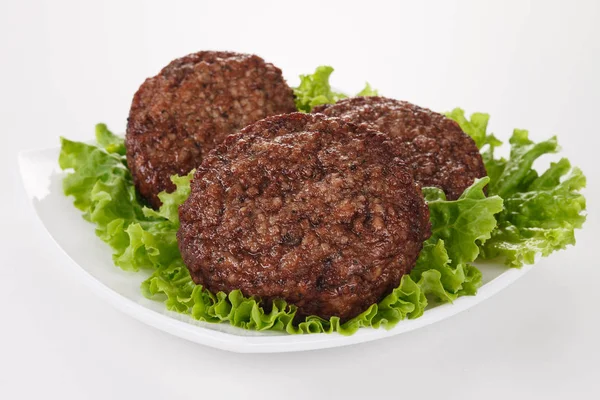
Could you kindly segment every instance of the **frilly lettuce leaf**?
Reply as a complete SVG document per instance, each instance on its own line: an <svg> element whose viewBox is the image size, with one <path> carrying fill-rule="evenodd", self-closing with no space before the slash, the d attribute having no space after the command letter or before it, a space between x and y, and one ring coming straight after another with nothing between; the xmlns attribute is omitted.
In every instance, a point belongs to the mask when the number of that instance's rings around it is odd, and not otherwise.
<svg viewBox="0 0 600 400"><path fill-rule="evenodd" d="M379 95L378 90L372 88L370 84L367 82L362 90L355 95L358 97L362 96L364 97L373 96L377 96Z"/></svg>
<svg viewBox="0 0 600 400"><path fill-rule="evenodd" d="M294 88L295 102L298 110L304 112L310 112L313 107L324 104L332 104L340 100L349 97L345 94L340 92L334 92L331 87L329 80L330 76L334 70L331 66L318 66L313 74L305 75L300 75L300 82L299 86ZM375 96L379 93L366 82L365 88L358 93L357 96Z"/></svg>
<svg viewBox="0 0 600 400"><path fill-rule="evenodd" d="M457 122L463 131L469 135L476 143L477 147L481 149L484 145L489 144L492 146L498 146L502 144L493 134L487 134L487 126L490 118L489 114L483 113L473 113L469 119L467 119L463 110L459 108L456 108L450 112L444 114Z"/></svg>
<svg viewBox="0 0 600 400"><path fill-rule="evenodd" d="M505 209L498 217L498 229L492 232L492 238L482 246L482 257L488 259L503 256L507 265L515 267L534 263L537 254L547 256L553 252L575 244L574 230L582 227L585 220L586 199L579 191L585 187L586 179L580 168L573 168L568 160L564 158L550 166L543 174L539 175L537 171L530 169L532 161L544 154L555 151L557 146L555 138L535 144L528 140L526 131L515 130L510 142L512 147L511 158L503 163L499 162L498 168L502 170L496 185L490 187L490 192L505 193Z"/></svg>
<svg viewBox="0 0 600 400"><path fill-rule="evenodd" d="M335 103L339 100L347 97L345 94L332 91L329 81L329 78L334 70L331 66L318 66L313 74L300 76L300 83L298 87L294 88L296 106L299 111L310 112L312 108L318 105Z"/></svg>
<svg viewBox="0 0 600 400"><path fill-rule="evenodd" d="M105 124L101 123L96 125L96 138L98 145L105 149L109 153L116 153L124 156L126 151L123 139L119 136L115 135L109 130Z"/></svg>
<svg viewBox="0 0 600 400"><path fill-rule="evenodd" d="M314 316L307 317L304 321L295 324L296 307L281 300L276 300L268 312L261 306L257 298L244 296L238 289L227 294L222 292L214 294L193 283L185 265L180 261L163 268L158 268L151 277L142 283L142 292L146 297L164 301L169 310L188 314L197 320L214 323L225 322L243 329L284 331L291 334L314 333L329 333L336 332L347 335L354 333L360 327L378 327L391 328L402 319L419 317L423 312L426 305L426 298L418 285L408 275L403 278L399 287L379 303L374 305L358 316L342 324L337 316L327 320Z"/></svg>
<svg viewBox="0 0 600 400"><path fill-rule="evenodd" d="M498 196L486 196L483 191L484 187L489 183L489 177L478 179L455 201L447 201L444 192L436 188L427 188L425 193L428 204L432 226L432 235L430 241L440 239L444 240L452 265L464 264L475 261L479 253L478 245L483 243L490 238L490 234L497 224L494 215L503 210L503 200Z"/></svg>
<svg viewBox="0 0 600 400"><path fill-rule="evenodd" d="M471 264L478 256L480 251L479 246L487 240L496 225L495 215L503 209L503 200L497 196L486 197L482 189L490 182L488 177L476 180L456 201L447 201L444 192L437 188L427 188L423 189L429 207L432 226L432 235L425 243L415 267L410 275L420 285L425 293L433 295L442 301L452 301L461 295L474 295L481 284L481 272Z"/></svg>
<svg viewBox="0 0 600 400"><path fill-rule="evenodd" d="M415 267L411 273L412 278L417 280L418 284L427 296L431 295L441 302L451 302L460 296L467 295L476 295L477 289L481 286L482 274L477 268L469 264L458 264L453 266L446 250L444 241L440 239L435 243L431 241L426 242Z"/></svg>
<svg viewBox="0 0 600 400"><path fill-rule="evenodd" d="M532 168L535 161L543 155L558 152L559 148L556 137L537 143L530 140L526 130L515 129L509 141L511 148L509 159L495 157L494 150L503 143L486 132L488 118L487 114L473 114L469 121L462 110L456 109L446 115L455 120L468 135L483 149L482 154L490 181L487 192L491 195L498 195L504 199L504 210L497 215L498 226L492 233L490 239L480 245L482 258L489 259L500 257L511 267L520 267L524 264L532 264L537 254L547 256L554 251L563 249L568 245L575 244L574 230L582 227L586 217L585 213L586 203L584 196L580 192L585 186L586 180L581 170L571 166L570 162L564 158L553 164L542 174Z"/></svg>
<svg viewBox="0 0 600 400"><path fill-rule="evenodd" d="M175 184L177 189L173 193L162 192L158 194L158 197L162 203L161 207L157 211L147 207L144 207L143 212L146 217L164 218L172 223L178 228L179 226L179 219L178 208L189 196L191 190L190 187L191 180L196 170L193 170L185 176L177 176L175 175L171 177L172 182Z"/></svg>
<svg viewBox="0 0 600 400"><path fill-rule="evenodd" d="M161 195L165 205L157 212L146 208L137 196L124 154L120 149L124 146L123 139L111 133L104 124L99 124L96 128L98 142L100 147L61 139L62 148L59 158L59 164L62 169L74 170L63 179L63 187L65 195L74 197L74 205L84 212L84 218L96 225L96 234L113 248L113 260L115 264L125 270L137 271L141 268L154 268L168 265L180 257L176 237L178 220L177 207L173 207L174 199L181 201L189 195L189 180L174 193Z"/></svg>

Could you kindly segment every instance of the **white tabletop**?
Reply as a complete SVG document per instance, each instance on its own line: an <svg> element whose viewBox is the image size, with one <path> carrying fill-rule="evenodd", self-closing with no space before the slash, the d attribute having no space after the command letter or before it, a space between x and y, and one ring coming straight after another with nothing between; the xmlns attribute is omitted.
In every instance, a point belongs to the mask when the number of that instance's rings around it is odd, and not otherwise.
<svg viewBox="0 0 600 400"><path fill-rule="evenodd" d="M114 1L93 2L37 0L0 3L0 173L3 190L0 194L0 399L75 399L324 398L563 399L576 394L589 399L600 398L600 264L598 260L600 149L598 115L600 108L600 3L593 1L565 2L536 1L408 2L404 5L372 1L329 3L298 1L293 3L244 1L236 4ZM240 355L199 346L158 331L120 314L70 278L60 251L54 247L26 204L16 167L17 150L56 145L59 134L75 139L91 139L95 122L104 121L115 131L123 131L132 95L145 78L152 75L172 59L202 49L222 49L256 53L280 67L293 85L299 73L308 73L320 63L335 66L334 85L357 92L366 79L383 94L442 111L458 105L469 111L486 111L492 115L491 130L505 140L513 127L529 128L535 140L558 133L565 154L588 175L588 222L578 234L578 246L550 256L510 288L471 310L443 322L389 339L345 348L292 354Z"/></svg>

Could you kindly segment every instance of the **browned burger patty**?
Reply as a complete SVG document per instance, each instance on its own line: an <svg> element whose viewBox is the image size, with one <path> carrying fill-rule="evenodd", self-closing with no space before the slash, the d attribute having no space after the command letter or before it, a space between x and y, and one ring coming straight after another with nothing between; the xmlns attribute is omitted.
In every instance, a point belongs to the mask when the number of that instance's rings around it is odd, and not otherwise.
<svg viewBox="0 0 600 400"><path fill-rule="evenodd" d="M184 175L200 164L203 157L228 135L266 116L295 111L293 92L284 80L279 69L255 55L205 51L174 60L156 76L146 80L134 96L128 121L126 140L128 166L131 171L135 185L142 196L156 209L161 203L156 194L164 190L171 191L175 188L169 178L174 174Z"/></svg>
<svg viewBox="0 0 600 400"><path fill-rule="evenodd" d="M430 235L429 213L421 192L409 172L392 153L388 137L378 132L321 115L294 113L266 118L229 137L206 157L194 176L190 196L179 210L181 226L178 232L179 249L194 281L213 292L239 289L246 295L259 295L267 306L277 297L297 306L299 316L316 315L326 318L338 315L343 321L356 316L396 288L402 276L412 269L424 242Z"/></svg>
<svg viewBox="0 0 600 400"><path fill-rule="evenodd" d="M487 175L480 153L473 140L463 132L457 123L443 115L407 102L381 97L357 97L342 100L332 105L324 105L313 108L313 113L322 113L331 117L339 117L347 121L359 124L364 123L391 136L394 140L396 153L407 165L412 172L415 180L423 187L430 186L440 187L451 201L457 199L476 179Z"/></svg>

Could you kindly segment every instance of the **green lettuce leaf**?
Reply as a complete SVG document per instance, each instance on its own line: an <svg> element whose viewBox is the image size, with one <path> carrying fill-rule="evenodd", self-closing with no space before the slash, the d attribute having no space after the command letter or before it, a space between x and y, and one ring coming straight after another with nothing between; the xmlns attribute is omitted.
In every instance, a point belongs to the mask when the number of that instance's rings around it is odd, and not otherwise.
<svg viewBox="0 0 600 400"><path fill-rule="evenodd" d="M111 133L104 124L99 124L96 129L99 146L75 142L62 138L59 164L62 169L74 170L63 179L63 188L65 195L74 197L74 205L84 212L84 218L96 225L96 234L113 248L113 262L122 269L136 271L142 268L154 268L168 265L174 260L180 258L176 238L178 220L177 207L173 207L174 199L181 201L189 195L189 179L187 187L183 185L172 194L162 194L165 204L158 212L146 208L137 196L130 173L126 166L126 158L119 149L124 146L123 139Z"/></svg>
<svg viewBox="0 0 600 400"><path fill-rule="evenodd" d="M581 228L585 220L586 200L580 192L585 186L586 180L581 170L571 166L570 162L564 158L550 166L546 171L541 174L533 168L534 162L542 156L558 152L559 148L556 137L537 143L530 140L526 130L515 129L509 141L511 149L509 158L495 157L494 150L502 144L492 135L486 133L489 115L476 113L468 120L461 109L456 109L446 115L458 122L465 132L471 136L479 147L485 149L482 154L490 181L488 187L488 195L498 195L504 199L504 210L497 215L497 229L492 231L491 238L484 243L480 243L482 259L503 258L507 266L516 267L534 263L536 255L546 256L569 245L575 244L575 229Z"/></svg>
<svg viewBox="0 0 600 400"><path fill-rule="evenodd" d="M335 103L339 100L347 97L345 94L332 91L329 81L329 78L334 70L331 66L318 66L313 74L300 76L300 82L299 86L293 89L294 91L296 106L299 111L310 112L312 108L318 105Z"/></svg>
<svg viewBox="0 0 600 400"><path fill-rule="evenodd" d="M425 243L415 267L410 275L422 288L425 293L434 295L440 301L452 301L462 295L474 295L481 284L481 271L469 264L477 259L480 251L479 246L489 239L492 231L496 226L495 214L503 210L503 200L497 196L486 197L483 190L489 181L488 177L476 180L456 201L447 201L444 192L437 188L427 188L423 189L429 207L432 226L432 235Z"/></svg>
<svg viewBox="0 0 600 400"><path fill-rule="evenodd" d="M496 220L494 215L503 210L503 200L498 196L486 197L483 190L489 181L488 177L477 179L456 201L447 201L442 190L435 188L427 188L426 199L428 203L432 225L432 235L429 240L441 239L445 242L449 257L454 265L462 264L475 261L479 253L478 244L483 244L490 236L491 231L496 227Z"/></svg>
<svg viewBox="0 0 600 400"><path fill-rule="evenodd" d="M496 165L498 177L494 185L490 185L490 193L498 193L505 197L505 209L498 217L498 228L492 234L492 238L482 246L482 257L488 259L503 257L507 265L515 267L534 263L537 254L547 256L553 252L575 244L575 229L581 228L586 218L585 212L586 204L585 198L580 192L585 186L587 180L579 168L573 168L568 160L564 158L553 164L541 175L530 167L536 159L545 154L555 152L557 148L556 138L537 143L530 142L526 131L516 129L510 141L512 154L508 160L499 160Z"/></svg>
<svg viewBox="0 0 600 400"><path fill-rule="evenodd" d="M214 294L205 289L200 285L195 285L191 279L188 270L182 262L176 262L167 267L157 269L150 277L142 283L142 292L146 297L163 301L169 310L188 314L197 320L214 323L225 322L241 328L263 331L272 330L284 331L291 334L314 333L329 333L336 332L346 335L352 334L361 327L383 327L389 329L402 319L420 317L424 311L427 301L419 286L408 276L403 277L400 286L378 304L374 304L360 315L342 324L337 316L327 320L314 316L307 317L304 321L295 324L296 307L280 299L274 302L269 312L264 311L257 298L244 296L238 289L227 294L222 292Z"/></svg>
<svg viewBox="0 0 600 400"><path fill-rule="evenodd" d="M368 82L365 85L365 86L360 92L356 94L357 97L361 96L365 97L370 96L378 96L378 90L372 88Z"/></svg>
<svg viewBox="0 0 600 400"><path fill-rule="evenodd" d="M106 125L102 123L96 124L96 139L99 145L103 148L109 153L116 153L121 155L125 155L126 150L125 149L124 140L120 137L116 135L109 131Z"/></svg>
<svg viewBox="0 0 600 400"><path fill-rule="evenodd" d="M324 104L332 104L349 96L340 92L334 92L331 87L329 80L330 76L334 70L331 66L318 66L313 74L305 75L300 75L300 82L299 86L294 88L295 101L297 109L302 112L310 112L313 107ZM365 88L360 91L356 96L375 96L379 93L366 82Z"/></svg>
<svg viewBox="0 0 600 400"><path fill-rule="evenodd" d="M446 250L444 241L440 238L436 243L430 241L426 242L415 267L411 273L412 278L416 280L426 296L432 296L442 302L451 302L460 296L467 295L476 295L477 289L481 286L482 276L481 272L474 266L470 264L458 264L453 266Z"/></svg>
<svg viewBox="0 0 600 400"><path fill-rule="evenodd" d="M481 149L484 145L488 144L493 147L503 144L492 134L487 134L487 126L490 118L489 114L483 113L473 113L469 119L465 116L464 109L456 108L450 112L444 114L457 122L463 131L469 135L476 143L477 147Z"/></svg>
<svg viewBox="0 0 600 400"><path fill-rule="evenodd" d="M179 226L179 219L178 208L189 196L191 190L190 188L191 180L196 170L192 170L186 176L172 176L171 179L177 188L173 193L162 192L158 194L158 197L162 203L161 207L157 211L147 207L144 207L143 212L146 217L150 217L163 218L173 223L177 229Z"/></svg>

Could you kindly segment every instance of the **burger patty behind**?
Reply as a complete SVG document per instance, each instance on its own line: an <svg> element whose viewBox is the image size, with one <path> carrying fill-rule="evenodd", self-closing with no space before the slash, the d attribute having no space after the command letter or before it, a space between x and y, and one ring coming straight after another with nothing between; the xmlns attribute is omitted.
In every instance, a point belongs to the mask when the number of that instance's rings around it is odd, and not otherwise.
<svg viewBox="0 0 600 400"><path fill-rule="evenodd" d="M170 179L173 174L183 175L199 165L203 157L228 136L249 124L267 116L295 111L293 92L283 79L280 69L254 55L225 52L202 51L174 60L156 76L146 80L135 94L129 115L126 138L127 160L135 185L142 197L146 199L152 207L157 208L162 204L156 194L164 190L171 191L175 188Z"/></svg>
<svg viewBox="0 0 600 400"><path fill-rule="evenodd" d="M312 113L322 113L331 117L339 117L346 121L358 124L364 124L389 135L393 139L395 153L407 166L412 173L414 178L422 187L433 186L441 188L450 200L456 200L476 179L487 175L481 155L473 139L463 132L457 123L443 115L407 102L383 97L356 97L342 100L334 104L318 106L313 109Z"/></svg>

